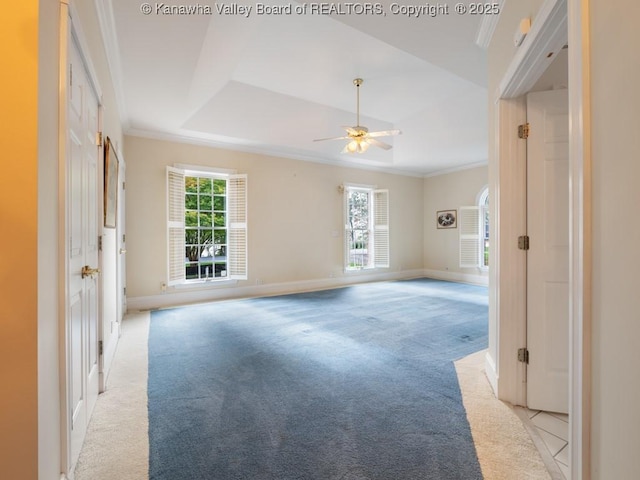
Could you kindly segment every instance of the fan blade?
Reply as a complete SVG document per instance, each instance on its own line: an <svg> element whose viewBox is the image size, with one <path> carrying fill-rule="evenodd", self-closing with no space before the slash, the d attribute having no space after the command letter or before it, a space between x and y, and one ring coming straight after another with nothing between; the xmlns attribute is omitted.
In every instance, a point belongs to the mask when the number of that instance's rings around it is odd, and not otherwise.
<svg viewBox="0 0 640 480"><path fill-rule="evenodd" d="M312 140L315 142L331 140L335 140L350 139L350 137L348 136L342 136L340 137L333 137L317 139Z"/></svg>
<svg viewBox="0 0 640 480"><path fill-rule="evenodd" d="M365 141L370 144L383 149L388 150L392 148L392 146L390 145L375 139L376 138L367 138Z"/></svg>
<svg viewBox="0 0 640 480"><path fill-rule="evenodd" d="M390 136L399 135L402 133L399 129L395 129L395 130L382 131L372 132L368 133L368 137L377 137Z"/></svg>

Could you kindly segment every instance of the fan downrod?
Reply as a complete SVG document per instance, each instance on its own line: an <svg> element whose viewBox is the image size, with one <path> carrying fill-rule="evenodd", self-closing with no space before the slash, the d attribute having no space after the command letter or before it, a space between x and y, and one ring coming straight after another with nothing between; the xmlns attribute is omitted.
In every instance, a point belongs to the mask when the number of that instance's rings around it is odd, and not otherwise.
<svg viewBox="0 0 640 480"><path fill-rule="evenodd" d="M356 87L357 100L356 103L356 124L357 122L356 128L360 127L360 95L359 88L362 83L363 83L363 79L361 78L356 78L352 81Z"/></svg>

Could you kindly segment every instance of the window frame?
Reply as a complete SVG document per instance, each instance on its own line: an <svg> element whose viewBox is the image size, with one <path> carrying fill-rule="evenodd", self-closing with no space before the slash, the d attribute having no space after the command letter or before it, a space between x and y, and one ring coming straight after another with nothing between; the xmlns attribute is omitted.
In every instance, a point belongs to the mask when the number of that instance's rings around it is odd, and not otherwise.
<svg viewBox="0 0 640 480"><path fill-rule="evenodd" d="M488 251L490 239L489 199L489 190L488 186L485 186L478 195L478 205L480 209L480 260L479 267L483 270L488 270L489 266L489 251Z"/></svg>
<svg viewBox="0 0 640 480"><path fill-rule="evenodd" d="M197 179L196 192L191 192L185 189L185 223L184 227L185 235L185 248L197 252L197 258L185 261L187 272L195 267L197 278L189 278L188 272L184 283L195 283L203 281L216 281L220 279L226 279L228 271L228 257L226 253L228 249L228 202L227 198L228 182L228 177L217 174L204 174L200 172L184 175L186 185L186 179ZM201 192L201 180L209 180L211 184L211 193ZM201 225L203 217L202 213L211 215L210 225ZM210 195L211 201L210 208L203 208L201 201ZM208 245L202 238L202 232L211 232L211 238ZM224 181L224 194L216 193L216 185ZM217 232L224 231L224 242L216 242ZM189 197L196 197L196 209L189 207ZM189 212L195 212L195 225L188 222ZM224 204L222 209L216 207L216 200L220 198L224 198ZM224 217L223 226L216 226L216 218ZM195 237L190 243L186 241L188 237L194 237L187 232L195 232ZM224 265L221 275L216 275L219 265ZM225 255L216 255L217 247L223 251ZM203 263L211 263L211 272L208 266L204 267ZM202 276L203 266L207 275Z"/></svg>
<svg viewBox="0 0 640 480"><path fill-rule="evenodd" d="M247 279L247 175L228 170L205 167L194 167L180 164L166 167L167 184L167 285L174 286L201 285L206 283L217 284L225 282ZM212 180L225 180L225 216L226 276L215 277L215 259L211 277L200 278L200 255L197 262L199 278L187 279L186 233L188 228L186 224L187 199L185 185L185 177L208 178ZM214 212L214 194L212 190L212 216ZM215 229L212 218L211 232L213 237ZM197 212L201 211L198 207Z"/></svg>
<svg viewBox="0 0 640 480"><path fill-rule="evenodd" d="M389 228L389 189L379 189L372 185L344 184L342 187L343 193L344 227L343 237L344 243L344 255L343 270L348 273L385 268L389 268L390 261ZM350 223L350 192L365 192L367 196L367 250L367 265L351 266L351 235L352 229Z"/></svg>

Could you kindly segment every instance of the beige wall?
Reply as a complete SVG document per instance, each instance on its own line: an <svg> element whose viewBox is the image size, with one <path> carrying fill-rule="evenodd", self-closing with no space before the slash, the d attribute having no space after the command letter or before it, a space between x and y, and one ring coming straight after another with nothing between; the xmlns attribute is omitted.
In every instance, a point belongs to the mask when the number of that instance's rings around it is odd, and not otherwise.
<svg viewBox="0 0 640 480"><path fill-rule="evenodd" d="M37 209L38 161L38 24L39 2L35 0L4 4L0 18L0 57L6 67L0 94L1 116L0 141L2 145L2 174L0 178L0 214L5 234L0 237L1 266L0 287L2 298L0 305L0 324L2 328L0 339L0 380L3 384L0 400L0 471L3 478L37 479L38 428L37 347L38 343L37 290L37 278L38 266L36 254L38 245Z"/></svg>
<svg viewBox="0 0 640 480"><path fill-rule="evenodd" d="M640 3L629 0L611 0L607 2L591 1L591 69L593 196L593 326L592 469L593 479L637 478L640 467L640 408L640 376L640 350L637 344L640 337L640 296L638 292L637 273L640 269L640 222L634 211L640 203L640 138L637 127L637 117L640 104L640 63L637 58L640 35L636 20L640 15Z"/></svg>
<svg viewBox="0 0 640 480"><path fill-rule="evenodd" d="M424 211L425 217L424 240L424 268L446 274L460 274L486 277L488 272L479 268L459 268L459 228L453 229L438 229L436 223L436 212L440 210L459 209L460 206L472 206L477 205L477 196L488 184L487 166L484 166L431 177L424 178Z"/></svg>
<svg viewBox="0 0 640 480"><path fill-rule="evenodd" d="M179 163L233 169L248 175L249 280L240 282L239 286L281 284L333 278L337 280L350 275L343 272L343 245L342 241L343 217L342 197L337 187L344 183L370 184L390 190L391 272L421 270L423 265L423 196L422 179L266 156L194 145L126 136L124 149L127 160L127 241L128 245L127 290L129 297L144 297L162 294L161 287L166 281L165 166ZM168 293L185 290L169 288Z"/></svg>

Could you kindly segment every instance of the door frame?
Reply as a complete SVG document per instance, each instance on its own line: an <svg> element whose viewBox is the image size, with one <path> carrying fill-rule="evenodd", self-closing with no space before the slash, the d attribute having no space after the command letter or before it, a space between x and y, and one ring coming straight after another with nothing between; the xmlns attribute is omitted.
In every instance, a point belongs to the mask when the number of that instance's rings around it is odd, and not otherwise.
<svg viewBox="0 0 640 480"><path fill-rule="evenodd" d="M118 151L119 163L119 175L118 202L117 200L118 209L117 213L118 219L116 233L117 237L116 241L117 263L117 291L118 311L117 315L118 327L118 337L120 337L122 321L127 311L126 286L126 191L125 187L126 177L126 162L122 154Z"/></svg>
<svg viewBox="0 0 640 480"><path fill-rule="evenodd" d="M570 287L569 438L571 478L586 480L590 479L591 383L590 345L591 341L591 167L590 144L590 65L589 0L547 0L541 7L530 32L514 57L495 96L496 118L497 173L492 186L494 199L491 206L496 233L493 277L496 281L497 357L495 367L489 359L487 372L499 397L519 406L526 403L525 366L516 359L517 350L526 344L526 256L516 248L515 239L526 232L523 222L527 201L524 193L526 148L515 134L517 125L526 122L526 108L524 97L551 61L546 55L568 43L570 150L569 156L570 200Z"/></svg>
<svg viewBox="0 0 640 480"><path fill-rule="evenodd" d="M83 61L84 67L94 90L98 103L98 128L102 130L103 116L102 92L94 66L88 53L89 49L72 0L59 0L59 86L58 109L58 242L59 283L58 296L59 353L58 358L60 417L60 466L63 478L73 479L73 460L71 456L71 430L69 384L69 354L68 331L67 280L69 275L68 264L67 240L69 236L66 217L68 171L67 166L67 140L68 130L67 113L69 72L67 67L71 42L75 42ZM98 332L102 322L102 283L98 280ZM103 168L98 168L98 183L101 184L103 177ZM102 213L102 201L98 198L98 214L100 219ZM97 267L101 268L102 256L99 250ZM98 162L103 156L102 147L99 147ZM98 230L101 236L103 227L100 221Z"/></svg>

